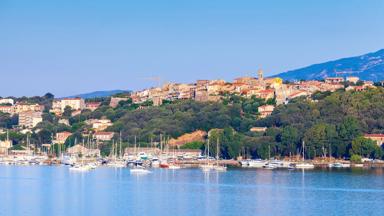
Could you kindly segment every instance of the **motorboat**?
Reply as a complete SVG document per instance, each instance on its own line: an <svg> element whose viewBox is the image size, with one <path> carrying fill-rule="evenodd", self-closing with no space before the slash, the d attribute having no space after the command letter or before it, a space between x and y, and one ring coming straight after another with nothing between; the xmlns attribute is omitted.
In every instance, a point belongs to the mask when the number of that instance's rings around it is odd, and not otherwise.
<svg viewBox="0 0 384 216"><path fill-rule="evenodd" d="M254 160L248 160L248 167L253 168L263 168L268 162L264 160L258 159Z"/></svg>
<svg viewBox="0 0 384 216"><path fill-rule="evenodd" d="M141 166L137 166L135 167L130 169L130 173L135 174L147 174L152 172L146 169L144 168L146 167Z"/></svg>
<svg viewBox="0 0 384 216"><path fill-rule="evenodd" d="M276 165L271 163L267 163L267 164L263 166L263 168L269 170L275 169L278 167Z"/></svg>
<svg viewBox="0 0 384 216"><path fill-rule="evenodd" d="M177 169L181 169L181 167L175 164L170 164L168 167L168 169L173 169L173 170Z"/></svg>
<svg viewBox="0 0 384 216"><path fill-rule="evenodd" d="M77 164L69 168L70 171L85 172L90 170L92 168L88 165L82 164Z"/></svg>
<svg viewBox="0 0 384 216"><path fill-rule="evenodd" d="M151 162L151 166L157 168L160 166L160 162L157 158L153 158Z"/></svg>
<svg viewBox="0 0 384 216"><path fill-rule="evenodd" d="M248 167L249 165L249 161L251 160L243 160L239 161L239 162L242 167Z"/></svg>
<svg viewBox="0 0 384 216"><path fill-rule="evenodd" d="M336 163L332 163L327 166L330 168L349 168L350 166L350 164L345 164L337 162Z"/></svg>

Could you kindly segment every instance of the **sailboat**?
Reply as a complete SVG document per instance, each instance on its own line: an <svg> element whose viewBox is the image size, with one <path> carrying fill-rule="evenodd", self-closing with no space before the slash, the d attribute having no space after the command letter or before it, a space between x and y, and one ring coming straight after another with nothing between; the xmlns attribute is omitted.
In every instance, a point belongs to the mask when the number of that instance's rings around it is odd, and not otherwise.
<svg viewBox="0 0 384 216"><path fill-rule="evenodd" d="M207 152L206 156L207 164L200 165L200 169L201 168L203 172L208 172L212 170L213 169L213 165L211 165L209 159L210 161L210 155L209 157L210 153L209 150L210 146L210 142L208 138L207 145Z"/></svg>
<svg viewBox="0 0 384 216"><path fill-rule="evenodd" d="M303 153L302 162L295 164L295 168L302 169L312 169L314 168L314 164L306 162L305 161L305 143L303 140L302 145Z"/></svg>
<svg viewBox="0 0 384 216"><path fill-rule="evenodd" d="M270 145L267 147L269 147L268 150L269 158L268 156L269 160L268 158L268 163L263 166L264 170L265 169L271 170L277 168L276 164L275 164L271 162L270 149Z"/></svg>
<svg viewBox="0 0 384 216"><path fill-rule="evenodd" d="M81 159L81 163L77 163L73 166L68 169L71 171L84 172L88 171L92 169L88 164L84 164L83 158L84 156L82 155ZM82 146L84 147L84 139L83 142ZM75 142L76 144L76 139Z"/></svg>
<svg viewBox="0 0 384 216"><path fill-rule="evenodd" d="M219 138L217 138L216 149L216 164L217 165L213 166L213 169L219 172L225 172L227 171L227 167L223 165L220 165L219 162Z"/></svg>
<svg viewBox="0 0 384 216"><path fill-rule="evenodd" d="M113 140L112 147L112 156L113 160L110 162L108 164L109 167L119 168L123 168L127 166L126 165L125 161L120 158L121 152L121 146L120 149L119 157L117 159L117 150L118 152L117 146L117 142L116 145L114 141ZM120 140L120 147L121 145L121 138Z"/></svg>

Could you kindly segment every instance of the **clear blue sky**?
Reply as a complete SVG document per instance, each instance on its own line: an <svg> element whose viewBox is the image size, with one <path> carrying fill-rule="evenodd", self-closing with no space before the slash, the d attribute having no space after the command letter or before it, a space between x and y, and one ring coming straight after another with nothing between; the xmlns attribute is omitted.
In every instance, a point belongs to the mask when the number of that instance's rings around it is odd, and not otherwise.
<svg viewBox="0 0 384 216"><path fill-rule="evenodd" d="M258 68L263 68L267 75L342 57L358 55L384 48L384 0L379 0L231 0L120 0L0 0L0 96L41 95L50 91L58 97L97 90L120 89L131 89L136 90L157 84L144 78L151 76L161 76L163 80L175 82L193 82L197 79L210 79L221 78L229 80L239 76L255 74Z"/></svg>

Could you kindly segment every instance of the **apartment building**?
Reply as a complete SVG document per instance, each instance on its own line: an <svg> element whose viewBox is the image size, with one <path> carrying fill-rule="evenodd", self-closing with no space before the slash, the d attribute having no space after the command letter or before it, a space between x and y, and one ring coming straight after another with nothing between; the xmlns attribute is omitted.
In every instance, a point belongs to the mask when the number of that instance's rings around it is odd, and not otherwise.
<svg viewBox="0 0 384 216"><path fill-rule="evenodd" d="M42 112L28 111L24 111L26 112L20 112L19 115L19 126L27 128L32 128L36 127L37 124L43 121L42 114Z"/></svg>

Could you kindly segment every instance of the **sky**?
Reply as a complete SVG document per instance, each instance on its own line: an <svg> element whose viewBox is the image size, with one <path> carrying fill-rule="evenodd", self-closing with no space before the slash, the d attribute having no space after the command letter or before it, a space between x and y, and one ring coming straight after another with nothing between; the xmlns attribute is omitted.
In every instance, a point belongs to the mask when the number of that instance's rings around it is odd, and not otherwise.
<svg viewBox="0 0 384 216"><path fill-rule="evenodd" d="M256 76L257 70L262 68L266 75L270 75L330 60L364 54L384 48L384 0L378 0L203 0L33 0L0 0L0 96L24 96L43 95L48 92L60 97L99 90L121 89L126 90L138 90L166 82L176 82L191 83L198 79L224 79L228 81L240 76ZM158 82L149 77L160 77L162 81Z"/></svg>

